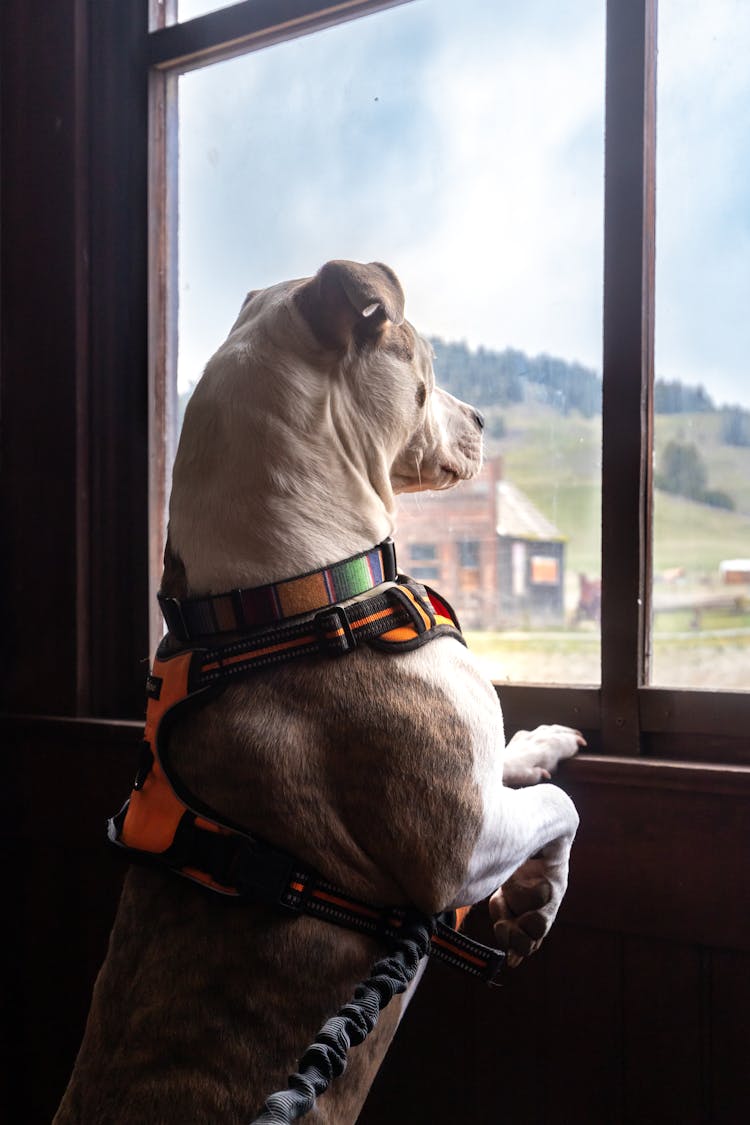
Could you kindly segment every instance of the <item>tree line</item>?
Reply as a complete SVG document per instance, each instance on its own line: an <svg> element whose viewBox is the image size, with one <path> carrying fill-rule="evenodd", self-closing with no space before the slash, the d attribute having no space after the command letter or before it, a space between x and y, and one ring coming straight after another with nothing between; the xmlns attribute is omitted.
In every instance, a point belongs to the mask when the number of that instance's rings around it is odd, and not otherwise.
<svg viewBox="0 0 750 1125"><path fill-rule="evenodd" d="M431 340L435 355L435 369L438 382L452 394L479 407L495 405L505 406L525 402L533 395L534 401L546 403L563 415L576 411L588 418L601 413L602 388L601 375L583 365L542 354L534 357L513 348L496 351L479 347L471 350L465 342L447 342L434 336ZM738 406L718 406L702 386L690 386L679 381L656 379L654 391L654 409L657 414L674 414L708 412L720 414L719 436L723 444L750 447L750 411Z"/></svg>

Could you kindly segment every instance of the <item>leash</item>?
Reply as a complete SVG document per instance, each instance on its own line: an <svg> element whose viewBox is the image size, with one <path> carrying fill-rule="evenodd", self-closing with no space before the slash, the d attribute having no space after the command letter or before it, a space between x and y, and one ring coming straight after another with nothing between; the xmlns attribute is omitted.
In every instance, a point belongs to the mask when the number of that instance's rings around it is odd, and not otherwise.
<svg viewBox="0 0 750 1125"><path fill-rule="evenodd" d="M345 1069L349 1048L359 1045L374 1028L382 1010L394 996L404 992L416 976L420 962L430 952L430 943L434 928L434 918L416 914L406 918L402 934L396 939L389 955L374 964L370 977L356 987L353 999L323 1025L314 1041L300 1058L298 1071L289 1077L289 1086L270 1095L266 1100L261 1114L253 1120L252 1125L284 1125L303 1116L313 1108L316 1100Z"/></svg>

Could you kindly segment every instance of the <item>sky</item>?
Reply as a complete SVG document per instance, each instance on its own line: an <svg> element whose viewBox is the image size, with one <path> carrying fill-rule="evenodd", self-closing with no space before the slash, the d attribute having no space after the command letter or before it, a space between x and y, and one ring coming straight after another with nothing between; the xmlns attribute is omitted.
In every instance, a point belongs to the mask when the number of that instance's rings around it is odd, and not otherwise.
<svg viewBox="0 0 750 1125"><path fill-rule="evenodd" d="M604 0L415 0L402 6L189 73L180 78L179 179L180 388L193 383L231 325L246 291L287 278L310 275L328 258L385 261L397 271L407 294L407 316L423 333L495 349L510 347L601 367L604 132ZM657 212L656 375L704 385L717 402L750 403L750 67L750 0L660 0ZM207 0L181 0L181 18L220 6Z"/></svg>

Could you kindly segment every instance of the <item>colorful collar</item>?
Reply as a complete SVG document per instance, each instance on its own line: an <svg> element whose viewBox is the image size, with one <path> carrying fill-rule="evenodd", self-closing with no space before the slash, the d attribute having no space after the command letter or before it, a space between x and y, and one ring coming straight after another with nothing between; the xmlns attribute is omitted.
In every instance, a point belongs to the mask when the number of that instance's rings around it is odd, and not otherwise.
<svg viewBox="0 0 750 1125"><path fill-rule="evenodd" d="M319 570L264 586L234 590L221 594L180 600L159 594L158 601L168 629L178 640L187 641L206 636L271 625L282 620L312 612L367 592L384 582L394 581L397 575L394 543L390 538L371 549Z"/></svg>

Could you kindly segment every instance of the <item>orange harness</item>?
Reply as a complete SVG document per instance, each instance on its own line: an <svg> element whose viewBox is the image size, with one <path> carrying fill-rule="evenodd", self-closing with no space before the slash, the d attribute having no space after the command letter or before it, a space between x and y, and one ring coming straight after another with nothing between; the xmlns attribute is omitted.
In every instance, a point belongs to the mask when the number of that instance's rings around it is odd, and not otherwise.
<svg viewBox="0 0 750 1125"><path fill-rule="evenodd" d="M129 800L108 823L108 838L136 859L157 860L184 877L231 898L266 902L295 913L306 913L386 939L399 933L407 910L362 902L330 884L292 856L248 834L241 826L222 819L186 788L169 761L168 729L188 708L198 705L230 678L305 656L346 654L362 643L390 652L405 652L446 634L464 642L454 612L438 595L403 578L374 589L370 594L327 607L311 616L255 631L219 648L192 647L170 654L164 641L159 647L147 683L147 709L142 758ZM483 946L455 930L441 918L436 923L431 950L432 954L492 982L504 961L503 952Z"/></svg>

